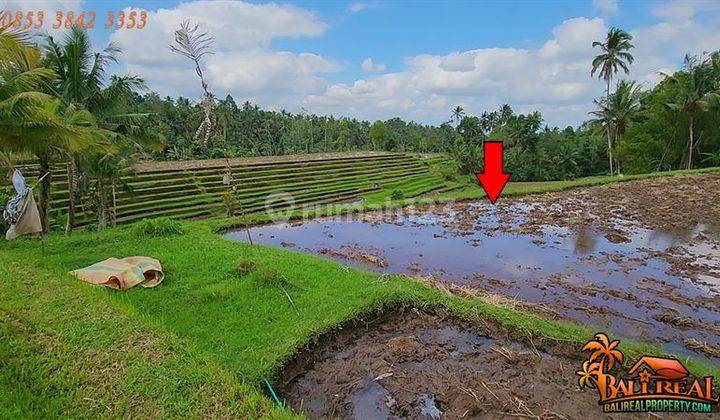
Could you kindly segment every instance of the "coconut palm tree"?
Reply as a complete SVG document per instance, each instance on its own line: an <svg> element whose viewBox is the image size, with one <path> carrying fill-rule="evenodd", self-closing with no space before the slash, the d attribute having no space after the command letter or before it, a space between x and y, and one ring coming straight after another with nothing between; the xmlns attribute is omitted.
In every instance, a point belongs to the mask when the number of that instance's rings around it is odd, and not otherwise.
<svg viewBox="0 0 720 420"><path fill-rule="evenodd" d="M95 121L88 112L72 107L61 107L60 101L41 91L58 76L55 72L41 65L41 51L38 46L29 42L29 38L21 32L0 30L0 145L7 153L30 153L38 158L42 180L39 206L43 230L47 232L51 181L49 176L50 162L53 155L66 151L80 150L99 140L100 132L96 128Z"/></svg>
<svg viewBox="0 0 720 420"><path fill-rule="evenodd" d="M117 63L122 50L112 42L101 51L94 53L87 31L74 26L58 45L53 37L48 35L45 58L46 65L59 75L52 85L52 91L61 98L65 105L87 110L97 118L98 125L105 130L106 140L114 146L97 149L84 156L68 155L68 163L69 199L66 232L69 233L74 224L78 164L82 162L82 170L95 178L99 224L104 227L107 223L107 186L114 188L118 172L122 172L124 166L130 162L129 156L121 155L140 151L146 146L158 147L159 139L149 133L146 121L149 114L129 113L126 105L133 94L146 89L144 81L136 76L113 76L107 79L106 75L109 64Z"/></svg>
<svg viewBox="0 0 720 420"><path fill-rule="evenodd" d="M459 105L458 105L452 109L452 112L451 119L454 119L456 123L456 129L458 125L459 126L460 121L465 114L463 107Z"/></svg>
<svg viewBox="0 0 720 420"><path fill-rule="evenodd" d="M602 127L609 135L611 148L625 132L631 122L637 119L641 113L641 101L643 94L641 87L634 81L621 80L617 84L615 91L608 97L597 100L593 100L598 109L589 113L597 117L591 121ZM619 173L619 163L617 169Z"/></svg>
<svg viewBox="0 0 720 420"><path fill-rule="evenodd" d="M611 28L603 42L597 41L592 43L593 48L600 47L602 52L593 59L592 63L591 76L598 72L598 77L602 79L606 82L606 97L609 101L611 81L620 68L627 74L629 73L629 66L633 63L634 58L629 52L634 46L631 44L632 36L626 32L618 28ZM608 144L608 156L610 168L610 173L613 174L612 142L610 130L607 132Z"/></svg>
<svg viewBox="0 0 720 420"><path fill-rule="evenodd" d="M696 57L685 56L685 71L680 71L672 75L663 74L667 81L677 87L677 92L672 102L665 104L667 108L687 117L688 125L688 150L687 169L692 168L693 152L695 145L694 123L697 116L702 112L706 111L714 104L718 103L718 95L713 74L714 69L710 62L704 62L698 65Z"/></svg>

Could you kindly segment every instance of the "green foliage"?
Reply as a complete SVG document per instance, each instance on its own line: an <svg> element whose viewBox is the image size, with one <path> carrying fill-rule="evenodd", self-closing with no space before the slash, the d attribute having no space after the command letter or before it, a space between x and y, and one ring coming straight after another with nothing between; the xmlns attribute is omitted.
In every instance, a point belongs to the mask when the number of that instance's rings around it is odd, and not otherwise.
<svg viewBox="0 0 720 420"><path fill-rule="evenodd" d="M453 161L448 164L438 165L435 169L435 171L444 181L455 182L458 180L458 171L456 162Z"/></svg>
<svg viewBox="0 0 720 420"><path fill-rule="evenodd" d="M470 174L479 171L482 167L482 148L478 145L462 142L456 146L453 152L453 157L457 164L457 169L460 174Z"/></svg>
<svg viewBox="0 0 720 420"><path fill-rule="evenodd" d="M647 132L644 125L639 124L630 128L626 134L621 139L616 148L617 154L617 158L622 164L622 172L629 174L635 174L653 172L662 169L662 163L657 157L662 155L664 146L661 141L657 139Z"/></svg>
<svg viewBox="0 0 720 420"><path fill-rule="evenodd" d="M374 149L381 150L394 150L393 146L392 137L387 127L384 122L377 120L371 127L369 131L370 140L372 144Z"/></svg>
<svg viewBox="0 0 720 420"><path fill-rule="evenodd" d="M4 210L8 200L14 196L15 192L14 188L9 186L0 186L0 213ZM0 233L4 233L10 226L0 214Z"/></svg>
<svg viewBox="0 0 720 420"><path fill-rule="evenodd" d="M704 159L703 157L702 162L708 164L712 166L720 166L720 149L719 149L714 152L703 153Z"/></svg>
<svg viewBox="0 0 720 420"><path fill-rule="evenodd" d="M166 237L176 235L181 235L185 233L182 223L168 217L159 217L161 218L149 219L144 219L133 224L131 228L132 233L139 236L162 237Z"/></svg>
<svg viewBox="0 0 720 420"><path fill-rule="evenodd" d="M394 200L399 200L404 198L405 196L403 190L399 189L393 189L390 195L390 198Z"/></svg>
<svg viewBox="0 0 720 420"><path fill-rule="evenodd" d="M221 198L226 211L226 215L229 217L233 215L237 206L237 202L234 191L228 190L221 193Z"/></svg>

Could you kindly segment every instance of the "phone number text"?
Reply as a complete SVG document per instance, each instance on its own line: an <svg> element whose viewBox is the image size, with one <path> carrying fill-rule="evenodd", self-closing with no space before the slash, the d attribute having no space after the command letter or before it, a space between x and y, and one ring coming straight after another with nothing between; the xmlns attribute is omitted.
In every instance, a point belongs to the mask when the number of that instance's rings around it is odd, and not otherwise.
<svg viewBox="0 0 720 420"><path fill-rule="evenodd" d="M84 29L93 29L97 26L106 29L142 29L146 26L148 14L146 10L136 10L113 12L107 12L104 17L100 17L93 11L76 12L72 11L60 11L48 12L43 10L15 11L0 11L0 27L7 29L37 30L50 28L55 29L78 27Z"/></svg>

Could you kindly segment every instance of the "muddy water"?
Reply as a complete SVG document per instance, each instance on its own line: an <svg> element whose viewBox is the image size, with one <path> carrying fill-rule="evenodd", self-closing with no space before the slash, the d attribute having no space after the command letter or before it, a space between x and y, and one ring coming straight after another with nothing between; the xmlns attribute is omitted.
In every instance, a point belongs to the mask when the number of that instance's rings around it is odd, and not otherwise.
<svg viewBox="0 0 720 420"><path fill-rule="evenodd" d="M717 230L702 224L687 232L661 232L644 229L629 221L617 220L617 227L622 229L626 243L598 233L590 227L571 230L555 226L543 226L540 232L522 233L523 218L530 209L524 204L506 206L502 214L514 214L509 220L490 206L472 203L473 223L457 226L456 220L468 216L451 211L416 215L399 212L379 217L358 216L354 219L321 219L302 223L262 226L251 229L254 242L271 246L288 248L336 260L342 263L380 272L431 275L448 282L467 284L524 301L543 303L554 309L559 317L591 325L619 336L653 342L672 352L684 354L697 354L684 346L684 339L693 338L713 346L720 346L720 270L707 269L689 274L672 268L671 250L702 263L720 264ZM246 240L245 231L225 234L229 239Z"/></svg>
<svg viewBox="0 0 720 420"><path fill-rule="evenodd" d="M575 372L583 361L579 358L567 358L568 348L549 349L540 351L515 342L479 334L452 319L426 314L414 310L379 321L369 319L358 328L348 327L287 364L278 383L280 395L296 411L303 412L310 418L351 418L360 419L395 418L449 419L460 418L548 418L603 418L596 391L578 389ZM638 418L626 414L623 418Z"/></svg>

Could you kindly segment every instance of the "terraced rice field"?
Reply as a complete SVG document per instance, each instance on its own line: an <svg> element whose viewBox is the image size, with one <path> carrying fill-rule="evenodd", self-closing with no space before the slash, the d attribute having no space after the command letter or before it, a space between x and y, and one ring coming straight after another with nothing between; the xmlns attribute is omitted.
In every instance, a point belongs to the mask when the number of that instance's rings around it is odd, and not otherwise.
<svg viewBox="0 0 720 420"><path fill-rule="evenodd" d="M402 153L352 152L342 153L211 160L180 162L149 162L136 165L133 174L123 178L123 186L116 186L113 205L116 222L120 224L144 218L167 216L178 218L196 218L225 214L226 208L221 195L231 188L223 183L223 176L229 166L232 173L232 183L237 201L236 213L243 212L247 214L263 210L270 204L275 211L292 206L304 206L354 201L364 198L377 198L388 195L394 189L402 189L404 198L410 198L435 191L447 191L450 187L431 170L431 165L444 159L437 156L426 157ZM62 164L52 166L52 209L54 213L66 212L68 200L66 167ZM92 209L80 204L77 211L77 226L91 224L95 219ZM19 165L31 182L38 177L38 165Z"/></svg>

